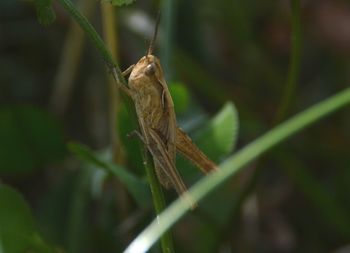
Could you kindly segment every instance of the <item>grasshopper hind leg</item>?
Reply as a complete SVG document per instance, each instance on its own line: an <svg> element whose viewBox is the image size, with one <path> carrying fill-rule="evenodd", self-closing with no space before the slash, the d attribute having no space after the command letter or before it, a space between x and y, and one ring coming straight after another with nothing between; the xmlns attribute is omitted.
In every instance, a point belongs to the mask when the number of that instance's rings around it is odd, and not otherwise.
<svg viewBox="0 0 350 253"><path fill-rule="evenodd" d="M150 141L148 148L153 157L156 173L158 178L162 185L166 188L174 188L179 195L186 201L191 205L193 210L197 205L189 195L187 192L187 189L178 172L176 169L175 165L168 153L165 145L161 139L153 129L150 129L149 133Z"/></svg>
<svg viewBox="0 0 350 253"><path fill-rule="evenodd" d="M175 188L172 183L170 179L168 177L164 172L161 167L156 161L154 165L155 167L155 171L159 181L162 185L164 187L169 190L169 189L174 188Z"/></svg>

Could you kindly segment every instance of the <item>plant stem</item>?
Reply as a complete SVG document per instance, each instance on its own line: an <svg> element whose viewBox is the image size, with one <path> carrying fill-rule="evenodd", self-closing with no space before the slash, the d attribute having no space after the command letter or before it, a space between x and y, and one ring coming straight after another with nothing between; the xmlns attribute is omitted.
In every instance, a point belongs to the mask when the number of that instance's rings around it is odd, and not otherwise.
<svg viewBox="0 0 350 253"><path fill-rule="evenodd" d="M298 132L302 130L331 113L341 108L350 103L350 87L319 103L300 113L283 123L274 128L261 137L245 147L234 155L228 158L225 162L220 165L221 169L217 172L207 176L202 179L192 187L189 192L195 202L202 199L216 188L227 180L252 161L270 149ZM173 203L134 240L124 252L126 253L141 252L146 252L159 238L159 237L181 218L186 212L190 210L190 205L179 198Z"/></svg>
<svg viewBox="0 0 350 253"><path fill-rule="evenodd" d="M147 176L151 190L154 205L157 216L163 212L166 207L165 199L163 193L162 188L156 175L155 172L152 160L152 158L149 154L145 154L144 160L145 162L145 167ZM161 237L160 240L162 251L164 253L170 253L174 252L173 242L172 237L170 231L166 231Z"/></svg>
<svg viewBox="0 0 350 253"><path fill-rule="evenodd" d="M71 15L89 37L98 50L108 66L109 66L116 81L123 85L127 85L127 83L121 72L120 68L107 48L105 44L93 27L83 15L78 11L70 0L58 0L62 5ZM147 175L148 176L155 208L157 216L165 209L165 205L164 196L159 182L155 174L154 167L150 165L154 163L151 163L152 159L149 153L147 153L144 158L145 167ZM174 252L173 247L172 239L170 233L164 233L161 237L161 245L164 253L170 253ZM128 111L130 116L133 116L132 120L136 127L137 117L132 105L130 99L124 99L127 97L122 96L125 102L126 102Z"/></svg>
<svg viewBox="0 0 350 253"><path fill-rule="evenodd" d="M292 11L291 16L291 25L292 29L291 34L291 47L292 45L288 74L287 81L282 99L274 121L277 123L281 121L286 115L292 103L293 98L294 98L298 80L300 69L301 47L301 36L300 13L300 0L291 0L291 7Z"/></svg>
<svg viewBox="0 0 350 253"><path fill-rule="evenodd" d="M105 44L101 38L93 27L88 21L85 16L82 15L76 8L73 3L69 0L58 0L61 5L69 12L72 17L80 26L95 46L108 66L113 70L113 74L117 81L118 81L124 85L128 84L123 76L119 66L113 58L111 54L108 50Z"/></svg>

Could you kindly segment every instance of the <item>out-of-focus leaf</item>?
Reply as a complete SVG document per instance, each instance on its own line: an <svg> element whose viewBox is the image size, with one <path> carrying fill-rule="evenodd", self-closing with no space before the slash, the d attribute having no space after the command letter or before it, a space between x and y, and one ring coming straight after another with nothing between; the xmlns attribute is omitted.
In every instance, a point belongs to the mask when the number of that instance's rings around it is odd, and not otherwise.
<svg viewBox="0 0 350 253"><path fill-rule="evenodd" d="M68 146L71 152L75 154L78 158L86 162L102 169L106 170L116 176L126 187L135 200L140 206L144 207L149 206L149 203L151 203L150 192L146 182L138 178L128 171L122 167L103 160L100 158L87 147L83 145L76 143L70 142Z"/></svg>
<svg viewBox="0 0 350 253"><path fill-rule="evenodd" d="M176 113L179 114L180 114L184 113L187 109L189 105L190 99L189 93L186 87L182 83L174 82L169 85L169 90L171 94L174 104Z"/></svg>
<svg viewBox="0 0 350 253"><path fill-rule="evenodd" d="M50 188L45 191L44 196L36 213L40 223L40 228L45 237L55 242L65 249L65 252L76 252L74 253L88 252L93 246L96 241L89 239L96 235L94 229L98 226L95 222L91 222L91 199L92 201L91 186L92 178L97 171L102 172L101 170L86 164L77 170L65 170L60 181L50 184ZM100 209L109 194L109 187L104 193L103 198L95 199L94 204L98 204L98 208L94 212L94 217L100 217ZM115 229L117 220L115 214L115 209L108 205L110 212L113 212L113 218L109 216L111 226ZM110 230L109 235L115 231ZM111 191L114 192L112 187ZM114 201L116 200L112 197Z"/></svg>
<svg viewBox="0 0 350 253"><path fill-rule="evenodd" d="M227 103L212 119L207 122L193 134L193 141L209 158L215 162L219 162L223 158L233 151L237 140L239 124L238 120L238 116L235 108L232 103ZM176 162L177 166L183 175L187 178L193 179L198 178L198 170L194 170L194 165L186 161L185 157L179 156Z"/></svg>
<svg viewBox="0 0 350 253"><path fill-rule="evenodd" d="M52 4L52 0L35 0L35 5L37 13L37 15L39 23L45 26L50 25L55 20L56 16L54 11L51 5Z"/></svg>
<svg viewBox="0 0 350 253"><path fill-rule="evenodd" d="M232 103L227 103L215 116L194 133L193 140L204 153L211 159L216 162L223 158L233 151L237 140L238 132L238 116L235 108ZM211 217L211 223L215 223L215 228L220 228L225 224L230 217L231 212L236 200L237 189L225 184L226 185L221 186L202 202L200 206L201 212ZM181 157L177 161L177 166L181 171L182 175L186 178L194 181L198 179L199 171L193 169L194 165L191 165ZM223 202L222 199L227 199L230 201Z"/></svg>
<svg viewBox="0 0 350 253"><path fill-rule="evenodd" d="M195 134L193 139L205 154L209 157L215 161L218 161L226 155L233 151L236 144L238 134L239 124L237 112L233 103L230 102L225 105L217 115L213 118L202 128L197 132Z"/></svg>
<svg viewBox="0 0 350 253"><path fill-rule="evenodd" d="M72 210L71 206L74 201L72 200L75 196L74 192L77 187L78 189L78 181L82 170L64 170L60 180L51 184L45 191L37 208L36 215L38 223L42 232L49 241L53 241L66 248L67 244L66 242L68 236L67 229L69 222L68 216Z"/></svg>
<svg viewBox="0 0 350 253"><path fill-rule="evenodd" d="M121 104L119 112L117 116L117 123L118 133L124 148L127 160L132 167L137 173L139 175L144 175L144 169L143 160L140 148L140 144L137 137L133 138L128 137L128 134L135 130L131 117L127 111L125 104Z"/></svg>
<svg viewBox="0 0 350 253"><path fill-rule="evenodd" d="M23 197L17 192L8 186L0 185L0 252L12 253L33 252L44 253L55 252L47 245L46 245L37 233L31 212Z"/></svg>
<svg viewBox="0 0 350 253"><path fill-rule="evenodd" d="M25 106L10 108L0 108L0 173L18 173L29 172L42 165L57 161L63 157L66 150L63 136L56 122L45 112L39 109L32 107L26 107Z"/></svg>
<svg viewBox="0 0 350 253"><path fill-rule="evenodd" d="M85 166L89 168L87 168L80 170L75 181L74 189L72 189L69 209L67 219L68 221L66 230L66 234L67 252L75 252L79 253L83 252L87 252L91 245L89 239L89 233L92 229L89 219L87 214L89 205L88 205L90 198L90 194L89 190L91 185L91 180L94 169L90 166ZM79 243L82 241L86 241L86 243Z"/></svg>
<svg viewBox="0 0 350 253"><path fill-rule="evenodd" d="M114 5L120 6L124 5L128 5L135 1L136 0L105 0L105 2L109 2L113 4Z"/></svg>

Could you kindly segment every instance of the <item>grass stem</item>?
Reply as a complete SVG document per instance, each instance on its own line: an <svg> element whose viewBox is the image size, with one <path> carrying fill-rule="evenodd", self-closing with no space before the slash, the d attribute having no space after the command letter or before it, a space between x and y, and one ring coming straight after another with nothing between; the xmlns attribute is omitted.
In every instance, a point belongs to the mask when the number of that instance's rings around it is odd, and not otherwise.
<svg viewBox="0 0 350 253"><path fill-rule="evenodd" d="M287 81L284 92L282 96L281 102L275 118L275 123L277 123L284 119L288 112L295 96L300 69L301 47L301 36L300 13L300 0L291 0L291 7L292 11L291 16L291 25L292 29L291 34L291 54L288 73Z"/></svg>

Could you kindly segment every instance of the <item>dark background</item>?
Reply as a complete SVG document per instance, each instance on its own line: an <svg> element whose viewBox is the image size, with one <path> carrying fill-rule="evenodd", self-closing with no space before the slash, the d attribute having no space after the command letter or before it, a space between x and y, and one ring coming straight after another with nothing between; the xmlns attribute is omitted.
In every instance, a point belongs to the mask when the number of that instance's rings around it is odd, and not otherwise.
<svg viewBox="0 0 350 253"><path fill-rule="evenodd" d="M101 175L93 166L80 162L67 148L67 142L76 141L104 154L114 152L113 159L143 178L144 174L139 155L131 162L139 151L138 145L122 150L127 140L119 122L128 117L112 110L115 100L111 94L114 90L108 84L108 72L101 57L91 43L72 24L71 16L57 3L53 4L56 15L56 22L46 27L39 25L32 2L1 0L0 5L0 181L17 189L28 202L43 237L65 252L120 252L153 218L152 204L140 210L117 179ZM234 103L239 115L239 135L236 150L251 142L282 120L347 87L350 81L350 1L333 0L301 1L301 49L300 72L290 106L281 119L276 116L281 105L288 74L289 59L291 52L291 10L289 1L227 0L181 1L163 2L161 29L155 54L161 59L169 85L180 82L188 94L178 104L178 121L185 125L194 121L196 126L203 124L230 100ZM211 208L189 214L175 226L173 234L177 252L348 252L350 247L350 156L349 152L350 126L349 108L346 108L298 134L256 161L221 188L215 195L221 204L209 199L206 203ZM116 9L117 47L118 61L124 70L146 53L158 8L158 1L139 1L129 6ZM98 32L103 35L100 5L107 3L85 0L89 19ZM117 132L112 124L114 117L117 121ZM168 196L171 200L176 195L171 191Z"/></svg>

